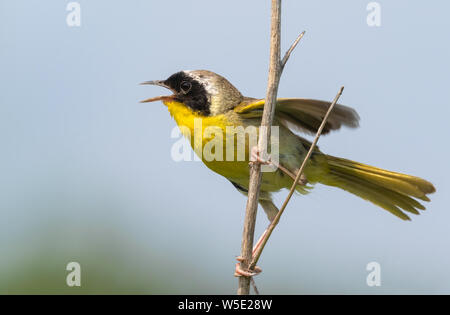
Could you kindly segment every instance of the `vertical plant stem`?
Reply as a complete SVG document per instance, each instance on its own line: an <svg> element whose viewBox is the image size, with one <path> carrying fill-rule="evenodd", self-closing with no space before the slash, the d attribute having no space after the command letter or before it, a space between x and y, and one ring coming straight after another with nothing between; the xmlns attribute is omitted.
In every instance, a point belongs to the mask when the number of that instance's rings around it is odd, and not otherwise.
<svg viewBox="0 0 450 315"><path fill-rule="evenodd" d="M270 126L272 125L278 88L281 73L280 52L281 22L281 0L272 0L271 9L271 25L270 48L270 58L268 82L267 90L264 109L261 126L259 131L258 150L263 158L266 156L267 144L270 138ZM244 222L244 228L242 241L241 254L243 260L240 267L245 270L249 268L252 258L252 253L258 203L259 192L262 178L261 167L260 163L250 163L250 177L248 197ZM238 295L248 295L250 292L250 285L251 277L239 276Z"/></svg>

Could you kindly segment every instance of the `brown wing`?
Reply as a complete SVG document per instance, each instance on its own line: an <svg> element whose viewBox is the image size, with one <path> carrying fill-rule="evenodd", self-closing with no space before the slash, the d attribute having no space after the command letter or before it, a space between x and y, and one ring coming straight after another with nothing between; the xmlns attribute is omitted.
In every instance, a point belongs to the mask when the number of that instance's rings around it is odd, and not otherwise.
<svg viewBox="0 0 450 315"><path fill-rule="evenodd" d="M315 134L317 131L331 103L330 102L310 99L294 98L279 98L276 103L275 114L279 121L284 124L289 128L311 134ZM329 116L324 128L322 134L326 134L333 130L337 130L342 126L346 126L351 128L355 128L359 126L359 117L355 110L344 105L336 104ZM265 100L263 99L253 99L247 98L233 110L244 118L254 118L262 116Z"/></svg>

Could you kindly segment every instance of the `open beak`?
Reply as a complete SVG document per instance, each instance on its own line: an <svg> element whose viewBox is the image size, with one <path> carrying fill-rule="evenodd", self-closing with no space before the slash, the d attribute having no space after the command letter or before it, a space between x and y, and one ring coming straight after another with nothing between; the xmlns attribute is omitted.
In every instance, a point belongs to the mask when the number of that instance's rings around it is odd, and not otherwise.
<svg viewBox="0 0 450 315"><path fill-rule="evenodd" d="M172 96L159 96L151 98L150 98L140 101L140 103L145 103L157 101L161 100L162 101L169 100L173 99L174 95L170 95ZM153 80L155 81L150 81L142 82L141 85L155 85L164 87L168 89L171 89L161 80Z"/></svg>

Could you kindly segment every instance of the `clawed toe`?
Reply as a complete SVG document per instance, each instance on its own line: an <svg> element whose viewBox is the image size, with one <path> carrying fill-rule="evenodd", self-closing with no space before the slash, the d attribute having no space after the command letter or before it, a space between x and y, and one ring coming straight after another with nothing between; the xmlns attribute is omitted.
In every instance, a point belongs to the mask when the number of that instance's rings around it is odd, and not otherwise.
<svg viewBox="0 0 450 315"><path fill-rule="evenodd" d="M253 146L251 150L251 163L257 163L267 165L271 163L270 161L270 157L269 155L268 160L263 160L260 156L260 152L258 147L257 146Z"/></svg>
<svg viewBox="0 0 450 315"><path fill-rule="evenodd" d="M234 276L239 277L241 276L250 277L257 275L262 272L262 269L260 267L256 266L255 266L253 270L245 270L241 268L241 263L243 260L244 259L240 256L236 257L236 259L237 261L238 259L238 263L236 263Z"/></svg>

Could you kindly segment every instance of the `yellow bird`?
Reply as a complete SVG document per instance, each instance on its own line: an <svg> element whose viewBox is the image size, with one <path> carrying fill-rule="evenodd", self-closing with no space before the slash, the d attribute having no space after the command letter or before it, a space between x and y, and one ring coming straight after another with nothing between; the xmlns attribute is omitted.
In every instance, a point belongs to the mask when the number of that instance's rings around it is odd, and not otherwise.
<svg viewBox="0 0 450 315"><path fill-rule="evenodd" d="M265 99L256 99L243 96L227 79L213 72L204 70L177 72L165 80L143 82L147 84L162 86L172 91L174 95L153 97L141 102L151 102L161 100L166 106L185 136L190 140L193 150L211 170L225 177L242 193L247 194L249 183L249 171L250 151L247 147L251 141L248 134L234 142L235 135L230 133L231 128L252 127L257 131L260 125ZM419 214L419 210L425 210L424 206L416 200L431 201L426 195L435 192L434 186L429 182L418 177L392 172L346 159L328 155L315 148L312 155L305 168L301 186L295 190L304 195L317 183L340 188L371 202L404 220L411 220L405 211L414 214ZM279 209L272 203L271 193L285 188L289 189L293 182L291 174L296 174L312 143L293 132L303 132L307 134L315 134L330 104L329 102L302 98L281 98L277 100L273 125L278 126L279 136L278 145L279 149L278 162L279 167L275 172L263 172L259 202L271 221ZM359 116L353 108L336 104L327 121L322 134L326 134L343 126L354 128L358 126ZM224 143L220 147L216 145L211 151L214 158L202 155L204 148L214 140ZM237 151L244 141L246 148L244 158L239 159ZM216 158L222 149L223 155L232 158ZM214 132L207 132L208 126L213 128ZM220 130L224 134L217 139Z"/></svg>

